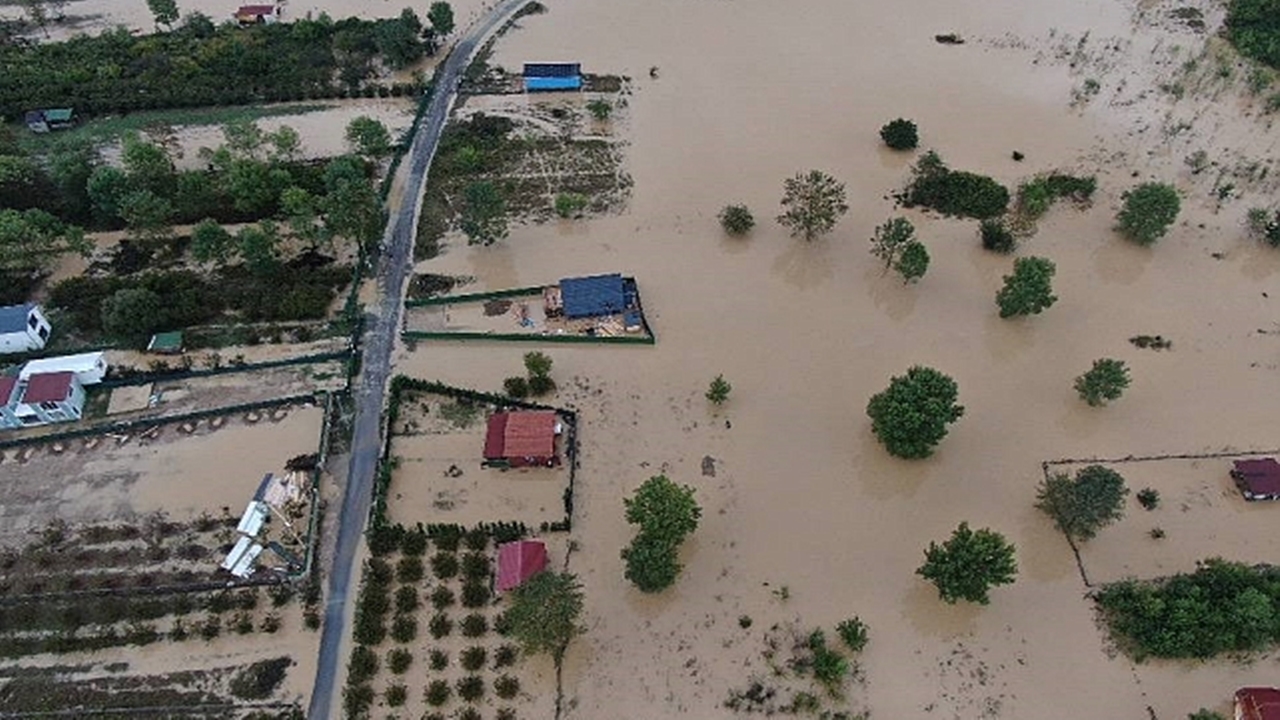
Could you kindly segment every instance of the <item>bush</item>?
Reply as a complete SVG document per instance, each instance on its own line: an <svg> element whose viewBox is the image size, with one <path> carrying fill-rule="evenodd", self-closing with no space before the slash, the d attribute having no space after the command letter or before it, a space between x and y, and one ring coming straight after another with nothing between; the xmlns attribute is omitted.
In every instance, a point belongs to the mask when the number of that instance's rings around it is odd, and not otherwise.
<svg viewBox="0 0 1280 720"><path fill-rule="evenodd" d="M396 574L397 580L401 583L411 584L420 581L424 575L424 568L422 559L416 556L402 557L397 565Z"/></svg>
<svg viewBox="0 0 1280 720"><path fill-rule="evenodd" d="M412 664L413 656L410 651L402 648L395 648L388 653L387 660L388 669L394 674L398 675L403 674L407 671Z"/></svg>
<svg viewBox="0 0 1280 720"><path fill-rule="evenodd" d="M367 684L349 684L343 690L343 700L346 717L357 718L365 716L373 703L375 694L373 688Z"/></svg>
<svg viewBox="0 0 1280 720"><path fill-rule="evenodd" d="M1268 0L1230 0L1225 25L1227 39L1244 55L1276 68L1280 68L1280 20L1277 20L1275 3Z"/></svg>
<svg viewBox="0 0 1280 720"><path fill-rule="evenodd" d="M1119 398L1130 383L1128 369L1124 362L1113 359L1104 358L1095 360L1091 368L1075 380L1074 387L1082 400L1091 406L1100 406Z"/></svg>
<svg viewBox="0 0 1280 720"><path fill-rule="evenodd" d="M264 617L260 625L260 630L265 633L272 634L280 630L282 623L279 614L270 613Z"/></svg>
<svg viewBox="0 0 1280 720"><path fill-rule="evenodd" d="M462 573L464 577L470 580L484 580L489 577L491 570L490 560L486 555L476 552L472 552L463 556L462 561Z"/></svg>
<svg viewBox="0 0 1280 720"><path fill-rule="evenodd" d="M1157 508L1160 502L1160 493L1156 490L1152 488L1145 488L1136 493L1136 499L1143 508L1147 510L1153 510Z"/></svg>
<svg viewBox="0 0 1280 720"><path fill-rule="evenodd" d="M243 700L262 700L272 696L285 678L289 667L294 663L290 657L280 657L256 662L236 673L230 681L229 688L232 695Z"/></svg>
<svg viewBox="0 0 1280 720"><path fill-rule="evenodd" d="M725 233L731 236L738 237L744 236L752 230L755 224L755 219L747 206L742 204L732 204L724 207L718 215L719 220Z"/></svg>
<svg viewBox="0 0 1280 720"><path fill-rule="evenodd" d="M483 716L478 709L471 707L466 707L459 711L457 716L458 720L482 720Z"/></svg>
<svg viewBox="0 0 1280 720"><path fill-rule="evenodd" d="M495 652L494 657L494 668L500 668L512 666L518 658L518 647L508 644L500 646Z"/></svg>
<svg viewBox="0 0 1280 720"><path fill-rule="evenodd" d="M484 647L478 646L474 646L464 650L461 656L461 664L464 669L470 672L475 672L484 667L487 659L487 651Z"/></svg>
<svg viewBox="0 0 1280 720"><path fill-rule="evenodd" d="M529 384L525 377L519 376L514 376L504 379L503 386L504 394L515 399L522 399L528 397L530 393Z"/></svg>
<svg viewBox="0 0 1280 720"><path fill-rule="evenodd" d="M595 119L602 122L609 119L613 108L609 102L600 98L596 98L587 103L586 107Z"/></svg>
<svg viewBox="0 0 1280 720"><path fill-rule="evenodd" d="M889 387L872 397L868 402L867 413L872 421L872 431L892 456L907 459L922 459L932 454L934 448L947 434L949 425L963 416L964 407L956 403L959 389L953 379L931 368L914 365L905 375L892 378Z"/></svg>
<svg viewBox="0 0 1280 720"><path fill-rule="evenodd" d="M588 197L580 193L569 193L563 192L556 195L554 202L554 208L557 215L562 218L567 219L580 217L588 206L590 201Z"/></svg>
<svg viewBox="0 0 1280 720"><path fill-rule="evenodd" d="M488 622L484 615L477 613L472 613L465 617L461 624L462 634L467 637L479 637L484 635L489 629Z"/></svg>
<svg viewBox="0 0 1280 720"><path fill-rule="evenodd" d="M841 622L837 625L837 632L847 647L853 652L861 652L865 647L869 639L867 625L856 616Z"/></svg>
<svg viewBox="0 0 1280 720"><path fill-rule="evenodd" d="M418 627L417 619L411 615L397 615L393 621L390 634L393 640L400 643L407 643L416 638Z"/></svg>
<svg viewBox="0 0 1280 720"><path fill-rule="evenodd" d="M412 586L406 585L398 588L395 594L395 610L397 614L411 613L415 611L420 607L421 603L417 589Z"/></svg>
<svg viewBox="0 0 1280 720"><path fill-rule="evenodd" d="M1020 257L1015 260L1013 274L1004 276L1004 285L997 293L995 300L999 309L999 316L1006 319L1012 317L1038 314L1056 303L1057 298L1052 291L1052 279L1056 272L1056 265L1048 259L1036 257Z"/></svg>
<svg viewBox="0 0 1280 720"><path fill-rule="evenodd" d="M358 645L353 648L350 658L348 669L348 681L352 684L358 684L366 682L376 676L379 668L379 661L377 655L368 647L364 645Z"/></svg>
<svg viewBox="0 0 1280 720"><path fill-rule="evenodd" d="M439 585L432 591L431 598L432 606L437 610L442 610L452 606L455 602L455 594L451 589L443 585Z"/></svg>
<svg viewBox="0 0 1280 720"><path fill-rule="evenodd" d="M401 684L393 684L388 686L384 693L384 697L386 704L390 707L399 707L405 704L407 697L407 689L405 685Z"/></svg>
<svg viewBox="0 0 1280 720"><path fill-rule="evenodd" d="M437 707L444 705L449 699L452 693L452 689L446 681L437 679L432 681L428 684L425 696L426 701L430 706Z"/></svg>
<svg viewBox="0 0 1280 720"><path fill-rule="evenodd" d="M428 544L428 540L425 532L420 529L406 532L401 543L401 551L404 555L416 557L424 555Z"/></svg>
<svg viewBox="0 0 1280 720"><path fill-rule="evenodd" d="M449 660L446 652L436 649L429 652L429 665L432 670L437 671L441 671L447 668Z"/></svg>
<svg viewBox="0 0 1280 720"><path fill-rule="evenodd" d="M437 552L431 559L431 564L433 573L438 580L447 580L456 576L458 572L459 566L457 558L453 553Z"/></svg>
<svg viewBox="0 0 1280 720"><path fill-rule="evenodd" d="M950 170L936 153L930 151L923 156L913 169L913 178L899 198L906 207L923 206L947 215L969 217L980 220L994 218L1005 213L1010 200L1008 190L992 178L967 172Z"/></svg>
<svg viewBox="0 0 1280 720"><path fill-rule="evenodd" d="M1145 183L1127 192L1124 196L1124 205L1117 217L1117 229L1128 238L1142 245L1149 245L1165 235L1176 219L1180 210L1180 200L1176 190L1170 185L1158 183Z"/></svg>
<svg viewBox="0 0 1280 720"><path fill-rule="evenodd" d="M487 585L479 582L469 581L463 585L462 592L462 603L464 607L471 608L477 608L485 606L489 601L491 597L491 593Z"/></svg>
<svg viewBox="0 0 1280 720"><path fill-rule="evenodd" d="M995 218L981 221L979 228L982 245L984 249L1001 254L1008 254L1014 252L1018 246L1015 236L1001 219Z"/></svg>
<svg viewBox="0 0 1280 720"><path fill-rule="evenodd" d="M529 394L535 397L542 397L556 390L556 383L551 377L543 375L536 375L529 378L528 383L528 388Z"/></svg>
<svg viewBox="0 0 1280 720"><path fill-rule="evenodd" d="M894 150L908 150L916 148L918 144L918 130L916 124L909 120L900 118L891 121L883 126L880 131L880 136L887 146Z"/></svg>
<svg viewBox="0 0 1280 720"><path fill-rule="evenodd" d="M503 675L494 681L495 692L501 699L510 699L515 697L519 692L520 688L520 684L517 678L509 675Z"/></svg>
<svg viewBox="0 0 1280 720"><path fill-rule="evenodd" d="M475 703L483 697L485 690L485 685L482 678L478 676L472 675L459 679L456 684L456 687L459 697L468 702Z"/></svg>
<svg viewBox="0 0 1280 720"><path fill-rule="evenodd" d="M1069 198L1079 203L1087 202L1096 190L1097 182L1093 176L1079 177L1055 172L1047 175L1039 176L1019 186L1017 197L1018 212L1026 218L1034 220L1043 215L1055 200L1062 198Z"/></svg>
<svg viewBox="0 0 1280 720"><path fill-rule="evenodd" d="M444 613L436 613L429 622L429 631L433 638L437 640L447 636L452 632L453 626L453 621Z"/></svg>
<svg viewBox="0 0 1280 720"><path fill-rule="evenodd" d="M211 641L219 636L221 631L221 620L219 616L210 614L200 626L199 631L202 638L207 641Z"/></svg>

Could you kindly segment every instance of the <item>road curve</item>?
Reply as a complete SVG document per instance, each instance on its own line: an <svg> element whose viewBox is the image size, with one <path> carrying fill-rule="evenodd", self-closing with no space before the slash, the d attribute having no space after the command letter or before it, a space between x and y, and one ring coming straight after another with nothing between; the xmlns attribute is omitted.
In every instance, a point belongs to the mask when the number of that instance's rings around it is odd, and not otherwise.
<svg viewBox="0 0 1280 720"><path fill-rule="evenodd" d="M427 175L462 76L478 45L529 0L503 0L457 42L437 75L435 91L408 151L409 172L397 213L391 219L386 236L377 279L379 292L378 312L369 318L363 345L362 373L355 399L355 418L346 488L340 510L334 562L330 571L320 648L308 715L309 720L328 720L339 716L334 712L340 648L346 632L347 603L355 588L352 581L354 557L370 510L373 483L381 447L382 421L392 351L400 319L402 286L410 269L419 208Z"/></svg>

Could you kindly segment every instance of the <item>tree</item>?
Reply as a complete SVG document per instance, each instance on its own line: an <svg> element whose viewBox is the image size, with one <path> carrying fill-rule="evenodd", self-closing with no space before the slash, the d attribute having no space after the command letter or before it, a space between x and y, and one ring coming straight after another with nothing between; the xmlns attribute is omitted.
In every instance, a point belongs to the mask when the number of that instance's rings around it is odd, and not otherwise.
<svg viewBox="0 0 1280 720"><path fill-rule="evenodd" d="M1074 387L1081 398L1091 406L1100 406L1111 400L1118 399L1130 383L1128 368L1123 361L1107 358L1095 360L1091 368L1075 380Z"/></svg>
<svg viewBox="0 0 1280 720"><path fill-rule="evenodd" d="M154 291L144 288L137 287L118 290L103 301L101 309L103 331L108 335L135 344L139 344L162 327L166 319L161 299Z"/></svg>
<svg viewBox="0 0 1280 720"><path fill-rule="evenodd" d="M782 202L783 211L776 220L789 230L792 236L811 240L832 230L841 217L848 211L845 185L819 170L812 170L807 173L801 173L785 181Z"/></svg>
<svg viewBox="0 0 1280 720"><path fill-rule="evenodd" d="M926 247L918 241L912 240L904 245L900 254L894 265L894 269L903 277L905 283L912 283L924 276L929 266L930 258Z"/></svg>
<svg viewBox="0 0 1280 720"><path fill-rule="evenodd" d="M892 267L906 244L914 241L914 226L908 219L895 216L882 225L876 227L872 242L871 254L883 261L886 270Z"/></svg>
<svg viewBox="0 0 1280 720"><path fill-rule="evenodd" d="M561 192L556 195L554 202L555 213L560 217L567 219L581 217L591 200L583 193L569 192Z"/></svg>
<svg viewBox="0 0 1280 720"><path fill-rule="evenodd" d="M122 141L122 163L132 189L150 191L158 195L167 196L172 190L175 178L175 172L173 162L165 148L142 138L134 132L125 136Z"/></svg>
<svg viewBox="0 0 1280 720"><path fill-rule="evenodd" d="M1057 268L1052 261L1037 257L1025 257L1015 259L1013 274L1004 276L1004 285L997 293L996 300L1001 318L1037 314L1050 307L1056 302L1057 298L1052 292L1051 282Z"/></svg>
<svg viewBox="0 0 1280 720"><path fill-rule="evenodd" d="M1122 517L1124 500L1128 493L1123 477L1116 472L1100 465L1091 465L1079 470L1074 478L1064 473L1054 473L1043 481L1038 491L1036 507L1051 517L1059 529L1072 541L1085 541L1095 537L1098 530Z"/></svg>
<svg viewBox="0 0 1280 720"><path fill-rule="evenodd" d="M607 121L611 115L613 107L608 101L600 98L596 98L587 103L586 108L598 122L602 122Z"/></svg>
<svg viewBox="0 0 1280 720"><path fill-rule="evenodd" d="M451 6L448 2L438 1L431 4L427 14L427 18L435 35L443 37L452 33L454 29L454 14Z"/></svg>
<svg viewBox="0 0 1280 720"><path fill-rule="evenodd" d="M179 11L176 0L147 0L147 5L153 16L156 27L163 25L170 30L172 30L173 23L179 19Z"/></svg>
<svg viewBox="0 0 1280 720"><path fill-rule="evenodd" d="M673 546L641 533L635 537L630 545L622 550L621 556L625 563L624 577L644 593L655 593L663 591L675 583L682 568L678 560L678 546Z"/></svg>
<svg viewBox="0 0 1280 720"><path fill-rule="evenodd" d="M545 377L549 376L553 363L552 359L545 354L539 351L533 351L525 354L523 358L524 364L527 372L530 377Z"/></svg>
<svg viewBox="0 0 1280 720"><path fill-rule="evenodd" d="M232 236L228 231L215 221L206 218L196 225L192 231L190 248L193 257L199 262L215 262L222 265L230 258L233 249Z"/></svg>
<svg viewBox="0 0 1280 720"><path fill-rule="evenodd" d="M916 148L918 144L918 130L916 124L909 120L900 118L891 121L883 126L880 131L880 136L887 146L894 150L908 150Z"/></svg>
<svg viewBox="0 0 1280 720"><path fill-rule="evenodd" d="M464 205L461 213L460 226L471 244L479 243L488 245L507 236L508 232L505 201L501 193L493 183L486 181L476 181L467 186L464 192Z"/></svg>
<svg viewBox="0 0 1280 720"><path fill-rule="evenodd" d="M128 194L121 200L120 215L128 227L131 236L144 240L155 240L165 238L171 235L171 227L170 223L173 213L173 206L167 199L156 194L149 190L140 190Z"/></svg>
<svg viewBox="0 0 1280 720"><path fill-rule="evenodd" d="M362 156L375 159L383 157L391 152L391 142L390 133L382 122L364 115L355 118L347 125L345 135L348 145L352 147L353 151Z"/></svg>
<svg viewBox="0 0 1280 720"><path fill-rule="evenodd" d="M731 385L721 373L715 377L711 382L708 390L705 395L708 401L718 406L726 402L732 389Z"/></svg>
<svg viewBox="0 0 1280 720"><path fill-rule="evenodd" d="M357 161L350 157L334 159L326 168L325 175L326 194L322 204L326 226L332 234L352 240L369 248L381 239L385 225L385 218L381 202L376 189Z"/></svg>
<svg viewBox="0 0 1280 720"><path fill-rule="evenodd" d="M290 126L281 126L276 130L266 135L266 140L271 146L273 160L287 162L296 161L301 150L301 139L299 133Z"/></svg>
<svg viewBox="0 0 1280 720"><path fill-rule="evenodd" d="M664 590L675 582L681 568L677 558L679 547L686 537L696 529L702 511L693 498L694 488L687 486L678 486L663 475L650 477L636 492L633 497L624 500L627 523L638 525L640 530L630 545L622 551L621 556L626 563L625 576L643 592L650 593Z"/></svg>
<svg viewBox="0 0 1280 720"><path fill-rule="evenodd" d="M964 408L956 403L958 392L955 380L931 368L913 365L905 375L892 378L889 387L872 397L867 405L867 412L872 421L872 431L891 455L906 459L920 459L931 455L934 448L948 433L947 425L963 416Z"/></svg>
<svg viewBox="0 0 1280 720"><path fill-rule="evenodd" d="M995 218L980 221L979 231L983 248L990 251L1002 254L1012 253L1017 247L1017 241L1012 232L1001 219Z"/></svg>
<svg viewBox="0 0 1280 720"><path fill-rule="evenodd" d="M94 168L88 179L86 189L94 216L104 222L118 220L122 199L130 192L130 184L128 176L120 168L105 165Z"/></svg>
<svg viewBox="0 0 1280 720"><path fill-rule="evenodd" d="M718 215L719 220L724 231L729 235L737 237L746 235L755 226L755 219L746 205L740 204L732 204L724 207Z"/></svg>
<svg viewBox="0 0 1280 720"><path fill-rule="evenodd" d="M1123 207L1117 217L1119 231L1130 239L1142 245L1149 245L1165 235L1179 214L1180 202L1176 189L1169 185L1158 183L1144 183L1125 193Z"/></svg>
<svg viewBox="0 0 1280 720"><path fill-rule="evenodd" d="M925 553L925 563L915 572L934 584L943 600L950 604L963 600L984 605L989 604L988 590L993 587L1013 583L1017 572L1014 546L1001 535L989 529L970 530L967 522L962 522L949 539L941 545L931 542Z"/></svg>
<svg viewBox="0 0 1280 720"><path fill-rule="evenodd" d="M509 607L505 612L506 621L510 628L510 635L517 640L528 654L550 653L557 668L561 666L564 654L570 642L585 629L578 623L583 607L583 594L577 578L573 574L544 571L535 575L515 589L511 594Z"/></svg>
<svg viewBox="0 0 1280 720"><path fill-rule="evenodd" d="M41 270L47 267L61 254L72 252L87 257L93 248L92 242L86 238L80 228L66 224L44 210L32 209L22 211L10 209L0 210L0 271L18 271Z"/></svg>
<svg viewBox="0 0 1280 720"><path fill-rule="evenodd" d="M381 21L375 26L374 35L375 46L387 64L394 69L401 69L417 61L423 54L423 46L419 39L422 24L411 9L406 8L398 19Z"/></svg>
<svg viewBox="0 0 1280 720"><path fill-rule="evenodd" d="M310 250L318 251L321 246L329 244L332 240L332 232L328 225L321 221L320 212L321 201L305 189L295 186L287 188L280 196L280 205L290 229L294 236L307 243Z"/></svg>
<svg viewBox="0 0 1280 720"><path fill-rule="evenodd" d="M236 234L235 239L238 253L253 272L264 276L275 270L278 265L280 236L276 224L264 220L256 226L248 225L241 227Z"/></svg>

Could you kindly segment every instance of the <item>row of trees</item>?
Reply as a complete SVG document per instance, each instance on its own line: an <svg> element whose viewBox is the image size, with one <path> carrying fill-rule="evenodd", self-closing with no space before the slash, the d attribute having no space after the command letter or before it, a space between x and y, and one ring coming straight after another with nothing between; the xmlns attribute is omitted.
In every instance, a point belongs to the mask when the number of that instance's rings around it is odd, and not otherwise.
<svg viewBox="0 0 1280 720"><path fill-rule="evenodd" d="M664 590L674 584L681 569L678 557L679 548L687 536L696 530L702 510L693 497L693 487L677 485L662 474L651 478L641 485L633 496L624 500L627 523L638 526L638 532L629 546L620 554L625 563L625 577L644 593L655 593Z"/></svg>

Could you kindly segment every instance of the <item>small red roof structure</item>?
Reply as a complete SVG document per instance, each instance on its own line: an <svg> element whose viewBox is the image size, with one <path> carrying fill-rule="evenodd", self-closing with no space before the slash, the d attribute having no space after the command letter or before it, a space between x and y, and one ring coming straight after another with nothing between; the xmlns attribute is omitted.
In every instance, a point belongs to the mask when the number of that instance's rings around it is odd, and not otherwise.
<svg viewBox="0 0 1280 720"><path fill-rule="evenodd" d="M22 399L23 403L60 402L65 401L71 393L72 383L75 374L68 372L59 372L57 373L37 374L30 377Z"/></svg>
<svg viewBox="0 0 1280 720"><path fill-rule="evenodd" d="M1235 714L1236 720L1280 720L1280 689L1253 687L1239 689L1235 694Z"/></svg>
<svg viewBox="0 0 1280 720"><path fill-rule="evenodd" d="M1280 499L1280 464L1274 457L1233 461L1233 468L1230 475L1246 500L1273 500Z"/></svg>
<svg viewBox="0 0 1280 720"><path fill-rule="evenodd" d="M546 569L548 565L548 554L544 543L536 540L522 540L503 544L498 547L498 570L496 588L498 592L505 592L517 587L536 574Z"/></svg>
<svg viewBox="0 0 1280 720"><path fill-rule="evenodd" d="M484 451L484 458L487 463L504 463L511 466L554 465L558 463L555 447L558 419L555 411L514 411L502 413L496 413L489 418Z"/></svg>
<svg viewBox="0 0 1280 720"><path fill-rule="evenodd" d="M0 376L0 405L7 404L13 394L14 389L18 382L17 378L4 376Z"/></svg>
<svg viewBox="0 0 1280 720"><path fill-rule="evenodd" d="M264 5L247 5L239 7L235 14L237 16L247 16L270 15L275 13L276 9L274 5Z"/></svg>

